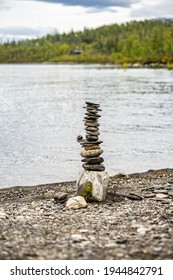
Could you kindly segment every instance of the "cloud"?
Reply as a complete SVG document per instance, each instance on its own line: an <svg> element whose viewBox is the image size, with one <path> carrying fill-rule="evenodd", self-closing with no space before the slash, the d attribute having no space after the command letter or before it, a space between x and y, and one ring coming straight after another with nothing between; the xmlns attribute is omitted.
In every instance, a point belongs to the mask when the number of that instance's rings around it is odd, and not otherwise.
<svg viewBox="0 0 173 280"><path fill-rule="evenodd" d="M17 41L25 39L31 39L41 37L46 35L47 34L54 34L56 31L56 29L51 27L40 27L34 28L28 27L22 26L24 27L18 26L9 26L7 27L0 27L0 41L4 43L5 42L9 41L13 41L15 38L15 41Z"/></svg>
<svg viewBox="0 0 173 280"><path fill-rule="evenodd" d="M43 2L60 4L64 5L73 6L81 6L87 8L93 8L100 9L114 7L120 7L129 8L132 4L140 2L140 0L83 0L85 1L77 0L34 0L36 1Z"/></svg>
<svg viewBox="0 0 173 280"><path fill-rule="evenodd" d="M8 2L4 0L0 0L0 10L6 10L10 8L7 3L8 3Z"/></svg>
<svg viewBox="0 0 173 280"><path fill-rule="evenodd" d="M162 1L158 1L147 3L143 2L143 3L142 7L135 9L132 10L130 16L135 17L143 17L147 18L156 17L163 17L172 16L173 14L173 1L171 0L166 0Z"/></svg>

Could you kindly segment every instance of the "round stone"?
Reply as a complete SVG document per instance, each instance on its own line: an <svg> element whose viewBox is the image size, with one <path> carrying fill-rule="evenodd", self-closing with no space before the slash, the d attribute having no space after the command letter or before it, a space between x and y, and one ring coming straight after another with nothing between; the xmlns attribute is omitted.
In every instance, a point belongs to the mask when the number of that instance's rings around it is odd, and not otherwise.
<svg viewBox="0 0 173 280"><path fill-rule="evenodd" d="M80 153L82 157L96 157L103 153L103 150L101 149L98 149L94 150L85 150Z"/></svg>
<svg viewBox="0 0 173 280"><path fill-rule="evenodd" d="M86 163L82 165L85 170L92 171L104 171L105 169L105 167L103 165L99 164L93 164L91 165Z"/></svg>
<svg viewBox="0 0 173 280"><path fill-rule="evenodd" d="M86 158L82 160L82 162L86 162L88 164L99 164L103 162L105 160L101 157L93 157L89 158Z"/></svg>

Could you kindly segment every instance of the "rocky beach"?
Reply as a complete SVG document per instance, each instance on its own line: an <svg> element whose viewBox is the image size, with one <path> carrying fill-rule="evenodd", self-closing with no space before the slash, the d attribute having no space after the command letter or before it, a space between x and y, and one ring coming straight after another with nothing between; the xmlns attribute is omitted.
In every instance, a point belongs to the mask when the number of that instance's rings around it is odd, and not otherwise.
<svg viewBox="0 0 173 280"><path fill-rule="evenodd" d="M88 201L85 208L74 210L67 209L65 200L76 195L76 182L68 182L26 187L21 187L5 188L0 190L0 260L16 259L24 260L34 259L36 260L41 259L45 260L52 259L106 259L173 259L173 169L165 169L161 170L151 170L147 172L127 175L125 174L118 174L110 178L107 199L103 202Z"/></svg>

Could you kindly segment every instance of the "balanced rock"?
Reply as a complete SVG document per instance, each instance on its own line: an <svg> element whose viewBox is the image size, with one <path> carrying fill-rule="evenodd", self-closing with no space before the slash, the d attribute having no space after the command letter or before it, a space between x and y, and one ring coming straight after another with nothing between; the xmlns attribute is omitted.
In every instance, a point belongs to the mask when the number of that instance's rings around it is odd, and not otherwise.
<svg viewBox="0 0 173 280"><path fill-rule="evenodd" d="M89 158L86 158L81 161L84 162L85 162L89 164L99 164L103 162L105 160L101 157L93 157Z"/></svg>
<svg viewBox="0 0 173 280"><path fill-rule="evenodd" d="M86 139L89 141L97 141L98 140L98 136L86 135Z"/></svg>
<svg viewBox="0 0 173 280"><path fill-rule="evenodd" d="M95 122L86 121L84 124L86 126L91 126L89 127L93 126L91 127L97 127L101 125L99 123L95 121Z"/></svg>
<svg viewBox="0 0 173 280"><path fill-rule="evenodd" d="M100 146L98 145L92 144L94 145L87 146L86 145L85 150L93 150L100 149Z"/></svg>
<svg viewBox="0 0 173 280"><path fill-rule="evenodd" d="M70 210L76 210L81 208L85 208L87 205L87 203L85 199L83 198L85 197L79 196L74 196L76 197L72 197L67 201L66 206L66 208Z"/></svg>
<svg viewBox="0 0 173 280"><path fill-rule="evenodd" d="M105 169L104 165L98 164L88 164L86 163L82 165L85 170L92 171L104 171Z"/></svg>
<svg viewBox="0 0 173 280"><path fill-rule="evenodd" d="M82 157L96 157L103 153L103 150L101 149L98 149L94 150L85 150L80 153Z"/></svg>
<svg viewBox="0 0 173 280"><path fill-rule="evenodd" d="M76 184L77 188L77 194L80 195L83 191L83 186L85 186L89 181L92 185L92 198L97 201L104 201L106 197L107 193L108 186L109 182L109 176L107 172L105 171L97 171L99 172L93 171L85 171L85 170L80 173Z"/></svg>

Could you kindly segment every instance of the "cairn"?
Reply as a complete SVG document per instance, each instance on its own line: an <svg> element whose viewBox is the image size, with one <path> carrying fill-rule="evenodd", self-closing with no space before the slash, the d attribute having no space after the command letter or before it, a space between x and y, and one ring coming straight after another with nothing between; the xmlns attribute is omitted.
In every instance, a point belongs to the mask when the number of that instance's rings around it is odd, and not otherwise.
<svg viewBox="0 0 173 280"><path fill-rule="evenodd" d="M90 171L104 171L105 169L104 165L102 164L104 160L100 155L104 152L103 151L100 147L100 144L104 142L99 140L99 138L100 133L99 130L99 125L100 127L98 120L101 116L98 111L102 111L99 104L92 103L90 102L86 102L86 107L83 107L87 110L86 111L84 119L84 124L86 132L86 139L83 140L83 137L79 136L78 139L81 145L84 149L81 153L81 156L85 158L83 160L82 158L83 165L82 165L85 170Z"/></svg>
<svg viewBox="0 0 173 280"><path fill-rule="evenodd" d="M77 138L77 140L81 145L85 149L81 151L82 161L82 166L84 169L79 175L77 182L77 194L80 195L87 192L88 197L88 190L91 189L91 196L94 200L99 201L103 201L106 197L109 179L108 175L103 164L104 160L100 155L104 152L99 145L104 142L98 139L100 134L99 129L100 123L99 125L98 119L101 117L100 112L102 111L99 104L94 103L90 102L86 102L86 106L82 108L87 109L84 117L84 123L86 134L85 140L80 134Z"/></svg>

